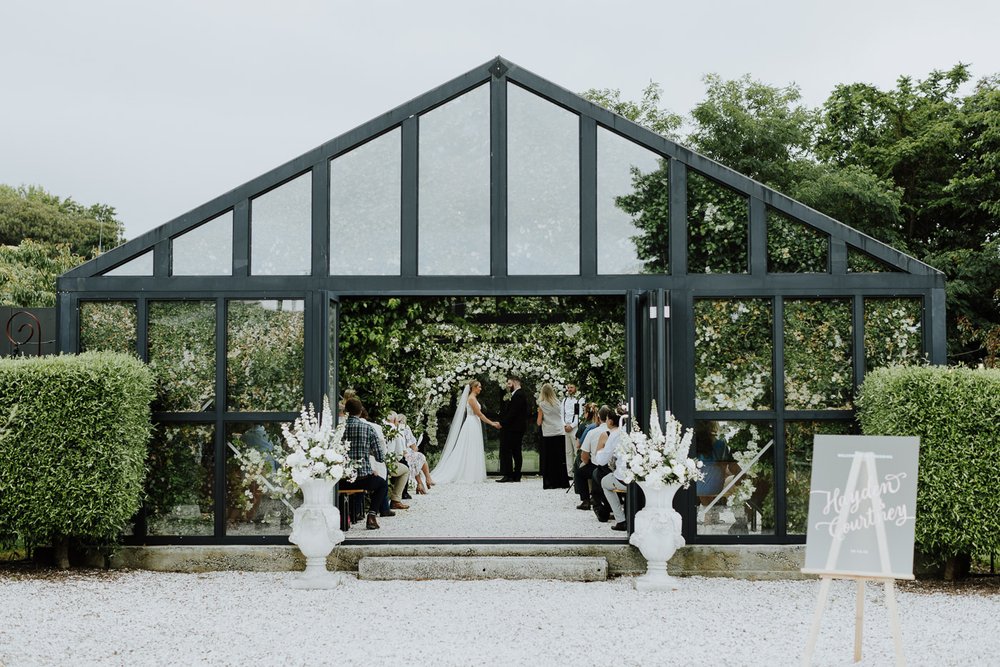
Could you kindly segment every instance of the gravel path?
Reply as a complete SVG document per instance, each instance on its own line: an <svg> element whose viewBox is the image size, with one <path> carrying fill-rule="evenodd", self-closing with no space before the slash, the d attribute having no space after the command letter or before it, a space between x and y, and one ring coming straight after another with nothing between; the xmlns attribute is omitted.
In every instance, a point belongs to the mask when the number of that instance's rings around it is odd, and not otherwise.
<svg viewBox="0 0 1000 667"><path fill-rule="evenodd" d="M683 589L670 593L636 593L629 578L589 584L540 581L424 582L370 582L351 579L334 591L295 591L288 586L292 573L170 574L143 572L36 575L0 574L0 665L240 665L268 663L278 665L631 665L796 665L804 647L818 582L759 582L698 578L683 579ZM986 665L1000 662L1000 594L968 595L901 591L899 598L908 665ZM853 583L835 582L814 665L852 665ZM893 664L881 591L868 589L863 666Z"/></svg>
<svg viewBox="0 0 1000 667"><path fill-rule="evenodd" d="M622 533L611 531L611 523L599 523L593 512L574 509L580 502L579 496L563 489L543 490L541 478L525 476L520 483L496 483L493 477L481 484L437 484L425 495L413 494L413 499L404 501L411 509L397 511L397 516L378 519L381 527L378 531L366 531L363 524L354 524L348 534L350 539L402 537L573 537L625 539Z"/></svg>

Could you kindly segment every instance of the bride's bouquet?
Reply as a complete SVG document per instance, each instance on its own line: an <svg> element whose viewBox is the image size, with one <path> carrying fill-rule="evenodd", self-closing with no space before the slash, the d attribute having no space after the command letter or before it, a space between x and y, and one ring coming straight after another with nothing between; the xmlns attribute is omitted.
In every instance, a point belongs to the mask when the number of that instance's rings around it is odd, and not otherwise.
<svg viewBox="0 0 1000 667"><path fill-rule="evenodd" d="M655 401L651 405L649 435L637 429L624 429L618 444L619 451L626 461L625 482L629 483L633 481L650 483L656 488L680 483L686 489L691 482L703 479L702 462L688 457L693 436L693 429L684 430L679 421L668 411L666 415L665 429L661 430L657 416L657 407Z"/></svg>
<svg viewBox="0 0 1000 667"><path fill-rule="evenodd" d="M349 442L343 439L345 422L334 428L329 398L325 396L321 415L317 415L311 403L305 407L289 429L288 423L281 426L287 452L280 462L282 470L298 485L309 479L327 479L335 481L342 479L353 480L357 474L349 457Z"/></svg>

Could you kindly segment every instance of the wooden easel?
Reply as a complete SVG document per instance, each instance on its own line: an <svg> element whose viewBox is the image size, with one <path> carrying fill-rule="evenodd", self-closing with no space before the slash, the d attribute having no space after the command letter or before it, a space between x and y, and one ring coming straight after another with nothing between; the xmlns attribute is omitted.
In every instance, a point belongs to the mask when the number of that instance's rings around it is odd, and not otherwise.
<svg viewBox="0 0 1000 667"><path fill-rule="evenodd" d="M810 665L819 632L822 615L825 608L831 583L834 578L849 579L856 581L856 599L854 661L859 662L862 656L862 638L864 611L865 582L884 582L890 629L893 637L896 666L901 667L905 664L895 591L895 579L913 579L912 575L892 574L891 569L885 527L882 516L882 501L879 493L874 452L856 452L850 455L853 459L844 493L845 499L850 499L857 489L861 468L865 467L869 483L876 490L870 500L875 518L876 537L881 568L881 574L852 573L835 571L836 562L844 539L844 533L838 530L831 545L824 570L812 570L802 569L803 573L821 575L821 584L808 641L802 661L804 667ZM844 526L850 512L850 502L844 500L836 526Z"/></svg>

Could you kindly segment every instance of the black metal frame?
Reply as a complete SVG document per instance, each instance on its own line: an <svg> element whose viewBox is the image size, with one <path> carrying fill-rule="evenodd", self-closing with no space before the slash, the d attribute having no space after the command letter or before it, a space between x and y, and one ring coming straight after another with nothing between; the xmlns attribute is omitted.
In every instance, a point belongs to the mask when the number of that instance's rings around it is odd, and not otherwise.
<svg viewBox="0 0 1000 667"><path fill-rule="evenodd" d="M769 420L775 424L776 489L782 481L783 426L786 419L852 419L851 411L695 411L693 307L696 298L765 298L773 301L775 406L781 406L782 304L786 297L852 298L854 318L855 384L863 380L863 298L909 296L924 300L923 341L930 362L945 363L945 309L943 273L719 164L592 103L504 59L498 57L322 145L63 275L58 281L58 336L60 352L79 350L79 307L82 300L135 300L138 314L137 353L146 360L149 300L214 300L216 304L216 406L212 413L159 413L153 416L162 423L213 423L216 427L216 535L209 538L135 538L145 543L284 543L285 537L225 537L225 519L225 424L236 421L289 421L293 413L226 413L225 378L226 312L228 299L303 299L305 303L305 400L317 404L328 390L329 327L337 325L329 305L338 297L548 295L599 294L624 296L628 329L629 395L635 397L636 418L644 419L649 400L655 398L688 426L700 418ZM507 276L507 85L520 86L576 114L580 120L580 274L571 276ZM490 87L491 187L490 276L418 276L418 160L420 115L484 83ZM669 245L670 275L601 275L597 273L597 131L600 126L659 154L667 163L670 190ZM396 128L401 128L401 272L393 276L329 275L329 160ZM690 169L749 198L749 274L692 274L687 272L687 173ZM312 175L311 275L299 276L254 276L250 265L251 199L309 171ZM233 211L233 251L231 276L170 276L172 239L229 210ZM818 274L767 273L767 207L829 236L828 272ZM800 542L799 536L729 538L694 535L692 492L678 501L685 514L685 533L690 542ZM101 275L152 249L153 276L125 277ZM879 260L895 271L876 274L847 272L848 247ZM783 527L784 497L779 492L777 519ZM646 315L650 306L656 308L652 324Z"/></svg>

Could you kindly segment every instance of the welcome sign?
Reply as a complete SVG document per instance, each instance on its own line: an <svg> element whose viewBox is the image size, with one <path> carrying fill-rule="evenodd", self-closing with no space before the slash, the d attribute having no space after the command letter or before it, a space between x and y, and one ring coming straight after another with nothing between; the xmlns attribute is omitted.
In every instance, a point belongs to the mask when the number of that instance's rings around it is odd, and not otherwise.
<svg viewBox="0 0 1000 667"><path fill-rule="evenodd" d="M919 451L919 437L816 435L814 442L804 573L912 579L913 553Z"/></svg>

